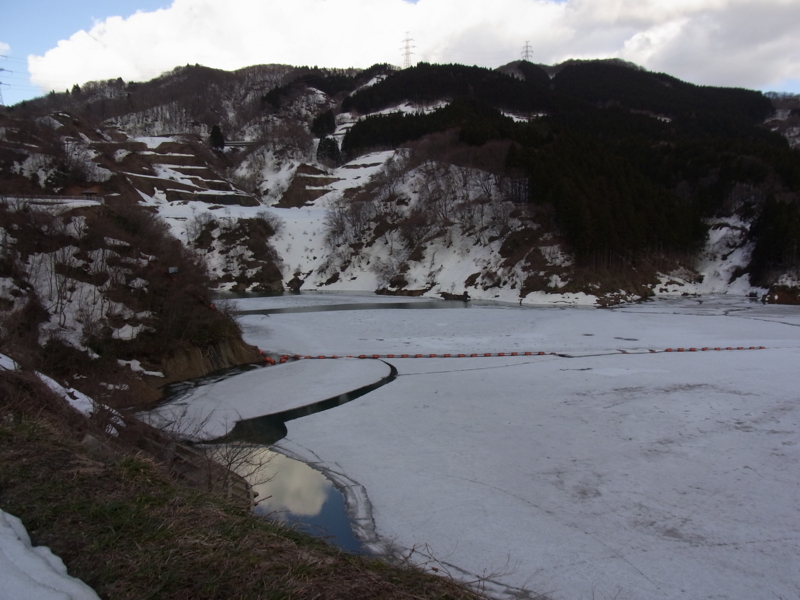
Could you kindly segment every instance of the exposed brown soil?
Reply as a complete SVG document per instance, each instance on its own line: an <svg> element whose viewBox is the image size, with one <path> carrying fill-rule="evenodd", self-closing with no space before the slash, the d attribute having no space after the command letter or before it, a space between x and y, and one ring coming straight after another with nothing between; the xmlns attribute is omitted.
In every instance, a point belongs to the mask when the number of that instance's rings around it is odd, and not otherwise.
<svg viewBox="0 0 800 600"><path fill-rule="evenodd" d="M275 206L281 208L299 208L308 205L328 192L330 190L324 189L319 189L339 181L339 179L330 177L325 177L326 173L318 168L305 164L301 164L298 168L292 181L288 188L280 200Z"/></svg>
<svg viewBox="0 0 800 600"><path fill-rule="evenodd" d="M774 286L763 296L763 301L768 304L800 305L800 288L785 286Z"/></svg>
<svg viewBox="0 0 800 600"><path fill-rule="evenodd" d="M379 295L383 295L407 297L415 297L422 296L432 288L416 289L401 289L393 290L386 288L379 288L375 293Z"/></svg>
<svg viewBox="0 0 800 600"><path fill-rule="evenodd" d="M165 378L148 378L150 382L162 387L170 383L204 376L211 372L239 365L254 363L260 361L261 357L256 348L238 339L231 338L205 347L195 346L173 352L162 360L162 367Z"/></svg>

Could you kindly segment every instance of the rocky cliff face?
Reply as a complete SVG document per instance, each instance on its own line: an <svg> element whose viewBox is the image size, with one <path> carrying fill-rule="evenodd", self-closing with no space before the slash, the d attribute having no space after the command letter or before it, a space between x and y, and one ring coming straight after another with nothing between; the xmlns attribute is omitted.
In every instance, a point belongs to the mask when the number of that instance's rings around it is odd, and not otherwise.
<svg viewBox="0 0 800 600"><path fill-rule="evenodd" d="M160 387L169 383L202 377L212 372L236 366L258 362L263 360L257 348L245 343L240 339L234 338L220 341L210 345L202 347L194 346L175 351L162 358L161 365L164 378L150 379Z"/></svg>

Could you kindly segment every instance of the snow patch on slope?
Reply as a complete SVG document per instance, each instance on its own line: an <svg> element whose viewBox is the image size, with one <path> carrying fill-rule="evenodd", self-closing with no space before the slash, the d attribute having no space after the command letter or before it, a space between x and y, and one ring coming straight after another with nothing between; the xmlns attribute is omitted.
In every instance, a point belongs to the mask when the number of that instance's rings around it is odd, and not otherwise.
<svg viewBox="0 0 800 600"><path fill-rule="evenodd" d="M752 286L748 276L744 271L751 259L754 243L748 240L748 234L753 222L745 220L738 216L733 216L708 219L709 235L706 245L698 259L695 274L685 269L660 276L660 283L655 289L656 294L665 296L680 295L728 294L744 296L751 295L760 297L768 290Z"/></svg>
<svg viewBox="0 0 800 600"><path fill-rule="evenodd" d="M11 599L40 600L99 600L99 596L88 586L80 580L69 576L63 561L44 546L33 546L26 529L19 518L0 510L0 580L2 580L2 597Z"/></svg>

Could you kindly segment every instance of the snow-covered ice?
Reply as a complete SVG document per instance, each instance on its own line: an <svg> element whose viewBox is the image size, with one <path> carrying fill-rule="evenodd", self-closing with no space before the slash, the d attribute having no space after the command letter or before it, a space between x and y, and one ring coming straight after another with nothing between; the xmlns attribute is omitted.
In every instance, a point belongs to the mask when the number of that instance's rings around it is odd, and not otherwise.
<svg viewBox="0 0 800 600"><path fill-rule="evenodd" d="M306 307L323 307L333 305L344 305L366 303L378 305L385 304L408 303L431 303L431 298L417 297L377 296L371 293L365 293L359 296L353 293L331 292L316 292L309 294L288 294L274 297L269 299L268 310L287 309ZM254 297L236 298L237 311L257 310L265 310L264 297Z"/></svg>
<svg viewBox="0 0 800 600"><path fill-rule="evenodd" d="M615 597L637 599L796 597L800 589L800 486L796 475L800 456L796 367L800 354L800 312L796 307L768 306L728 296L715 298L662 300L614 309L476 307L442 310L387 310L248 316L242 319L247 340L263 348L309 354L427 353L545 351L562 355L485 358L387 359L400 370L396 381L338 408L288 422L288 437L277 445L281 451L345 476L364 487L371 503L377 536L400 551L413 549L420 563L432 558L459 578L488 577L493 594L521 587L559 599ZM302 361L303 377L280 381L281 396L303 388L313 372L335 366L336 382L371 361L317 361ZM244 388L281 371L267 369L227 380L226 403L235 411L238 381ZM766 346L765 350L666 353L666 348ZM248 309L285 305L285 298L243 301Z"/></svg>
<svg viewBox="0 0 800 600"><path fill-rule="evenodd" d="M222 437L239 421L306 406L379 381L390 374L390 368L382 362L353 359L314 362L308 361L298 362L246 372L235 377L193 389L189 393L146 414L149 421L162 427L170 428L184 435L201 439Z"/></svg>
<svg viewBox="0 0 800 600"><path fill-rule="evenodd" d="M0 369L11 371L16 371L19 367L15 361L9 357L3 354L0 354Z"/></svg>

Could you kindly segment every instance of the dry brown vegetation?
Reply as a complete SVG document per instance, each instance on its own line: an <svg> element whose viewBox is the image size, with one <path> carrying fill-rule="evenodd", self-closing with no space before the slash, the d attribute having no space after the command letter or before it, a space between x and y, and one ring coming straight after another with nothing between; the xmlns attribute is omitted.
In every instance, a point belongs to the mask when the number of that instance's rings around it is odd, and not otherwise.
<svg viewBox="0 0 800 600"><path fill-rule="evenodd" d="M199 212L186 222L187 241L199 252L217 253L222 260L224 266L211 268L212 285L217 286L227 283L234 283L233 291L276 292L283 291L282 273L279 267L282 261L269 240L283 228L283 221L271 212L261 210L255 218L233 218L215 215L210 212Z"/></svg>
<svg viewBox="0 0 800 600"><path fill-rule="evenodd" d="M149 404L161 395L153 388L181 378L202 376L205 372L260 359L255 349L243 343L235 320L209 300L209 280L202 260L171 236L165 224L143 208L134 205L102 206L65 211L50 211L23 203L0 202L0 216L7 230L14 232L0 255L0 273L14 283L11 296L0 309L0 351L13 356L24 365L64 381L101 402L117 407ZM138 360L148 371L162 371L167 377L147 381L117 361ZM133 339L122 339L112 334L125 326L143 328ZM191 369L186 369L186 356L203 358ZM71 334L73 314L81 329Z"/></svg>
<svg viewBox="0 0 800 600"><path fill-rule="evenodd" d="M84 580L107 600L153 598L176 599L398 599L427 598L477 600L481 596L448 579L413 568L346 553L283 526L257 518L220 497L180 485L169 478L161 464L118 439L106 438L103 444L80 443L87 433L102 438L102 423L89 423L45 389L33 374L0 371L0 508L21 518L36 545L47 545L64 560L71 574Z"/></svg>

